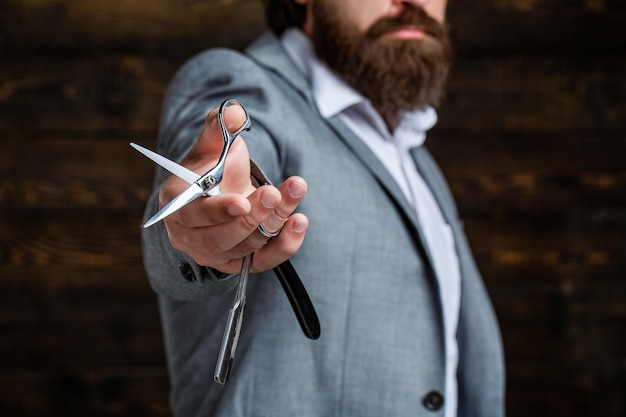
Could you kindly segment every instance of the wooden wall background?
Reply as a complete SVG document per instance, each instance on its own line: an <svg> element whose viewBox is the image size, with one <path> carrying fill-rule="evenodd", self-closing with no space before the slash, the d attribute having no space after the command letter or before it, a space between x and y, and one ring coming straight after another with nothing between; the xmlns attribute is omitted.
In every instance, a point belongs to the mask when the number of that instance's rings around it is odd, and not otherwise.
<svg viewBox="0 0 626 417"><path fill-rule="evenodd" d="M168 385L156 302L143 273L139 243L139 219L151 184L152 166L127 146L131 139L153 147L163 92L174 71L188 56L211 45L242 47L263 29L258 0L1 0L0 5L0 317L0 414L10 416L168 416ZM626 392L626 171L626 3L622 0L450 0L450 15L458 56L450 81L448 100L428 141L449 179L466 222L467 230L501 322L507 355L509 416L624 416Z"/></svg>

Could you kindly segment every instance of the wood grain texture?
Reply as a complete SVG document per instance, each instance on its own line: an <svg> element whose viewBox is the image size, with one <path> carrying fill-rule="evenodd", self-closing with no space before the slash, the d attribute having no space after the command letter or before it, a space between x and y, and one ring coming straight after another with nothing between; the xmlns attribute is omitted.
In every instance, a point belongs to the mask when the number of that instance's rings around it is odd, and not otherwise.
<svg viewBox="0 0 626 417"><path fill-rule="evenodd" d="M131 140L154 148L162 97L177 68L194 53L211 46L242 47L264 28L259 0L138 0L128 1L4 0L0 8L0 243L0 416L169 416L168 384L157 305L141 264L140 221L155 167L128 146ZM626 59L624 55L626 4L620 0L462 0L450 2L449 13L456 54L445 103L427 143L448 178L500 321L506 350L509 416L620 417L626 413L626 280Z"/></svg>
<svg viewBox="0 0 626 417"><path fill-rule="evenodd" d="M18 0L5 0L1 8L0 26L6 47L12 51L53 49L70 51L77 50L135 50L148 53L158 51L175 52L182 49L185 54L196 48L204 48L208 42L214 45L242 47L264 27L261 3L255 0L214 0L210 1L178 0L136 0L123 2L108 0L38 0L34 1Z"/></svg>

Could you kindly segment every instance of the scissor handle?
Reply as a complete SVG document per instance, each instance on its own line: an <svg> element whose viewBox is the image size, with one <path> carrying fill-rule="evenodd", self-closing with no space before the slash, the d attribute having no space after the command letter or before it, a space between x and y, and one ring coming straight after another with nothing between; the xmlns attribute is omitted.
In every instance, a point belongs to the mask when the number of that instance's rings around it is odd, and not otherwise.
<svg viewBox="0 0 626 417"><path fill-rule="evenodd" d="M202 188L204 193L211 196L219 193L212 191L217 188L222 180L227 155L233 143L239 134L244 130L248 131L251 127L251 121L248 113L241 103L235 99L230 98L222 102L218 110L218 120L223 140L223 147L216 165L212 168L196 182ZM244 112L246 118L243 124L236 130L232 132L227 129L224 117L224 112L226 108L235 105L240 105Z"/></svg>

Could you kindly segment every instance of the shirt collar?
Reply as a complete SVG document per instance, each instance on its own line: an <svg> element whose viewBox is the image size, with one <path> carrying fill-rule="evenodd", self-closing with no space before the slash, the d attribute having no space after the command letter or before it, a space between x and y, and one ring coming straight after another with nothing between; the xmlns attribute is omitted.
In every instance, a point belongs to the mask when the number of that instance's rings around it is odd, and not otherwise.
<svg viewBox="0 0 626 417"><path fill-rule="evenodd" d="M380 116L374 109L369 100L348 85L339 77L323 62L318 59L314 52L313 47L308 37L299 29L292 28L285 31L281 37L281 43L294 62L309 80L314 100L322 117L329 118L344 113L351 108L360 107L359 111L364 111L383 136L391 140L390 136L395 136L408 147L418 146L423 143L426 131L433 127L437 121L436 111L430 107L423 110L418 110L404 113L400 123L394 134L390 135L386 128L381 131L380 126L384 125ZM408 137L416 138L411 141Z"/></svg>

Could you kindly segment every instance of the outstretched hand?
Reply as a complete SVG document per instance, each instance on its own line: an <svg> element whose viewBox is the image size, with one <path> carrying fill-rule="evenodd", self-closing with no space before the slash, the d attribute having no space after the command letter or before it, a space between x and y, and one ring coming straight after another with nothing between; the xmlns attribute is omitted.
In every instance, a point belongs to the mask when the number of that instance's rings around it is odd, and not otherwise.
<svg viewBox="0 0 626 417"><path fill-rule="evenodd" d="M301 177L290 177L277 187L266 184L256 189L251 181L249 155L245 143L240 135L234 142L229 151L220 188L223 194L207 198L199 198L164 219L170 242L175 249L185 252L200 265L211 267L225 273L239 273L243 256L255 252L252 272L259 272L271 269L288 259L301 247L309 220L302 214L294 212L307 190L307 183ZM194 146L181 162L182 165L201 175L216 164L223 147L223 142L217 116L217 109L213 109L206 117L203 130ZM188 184L172 174L164 183L160 191L159 199L161 208L187 188ZM224 121L229 131L235 131L245 123L246 114L239 104L225 108ZM270 240L257 230L260 223L269 232L280 230L280 234Z"/></svg>

